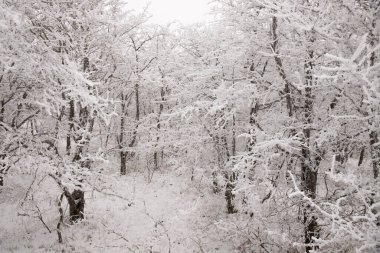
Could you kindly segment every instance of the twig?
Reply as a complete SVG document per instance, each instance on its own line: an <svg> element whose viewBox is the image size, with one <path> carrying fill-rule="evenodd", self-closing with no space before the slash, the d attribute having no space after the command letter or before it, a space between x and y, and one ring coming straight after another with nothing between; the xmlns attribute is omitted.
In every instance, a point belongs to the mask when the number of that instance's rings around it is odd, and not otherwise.
<svg viewBox="0 0 380 253"><path fill-rule="evenodd" d="M105 192L93 185L87 180L86 181L95 191L107 196L117 197L117 198L128 201L129 202L128 206L130 206L134 203L133 202L126 198L120 195L113 193L111 193Z"/></svg>
<svg viewBox="0 0 380 253"><path fill-rule="evenodd" d="M36 205L35 205L38 211L38 217L39 219L45 227L49 232L49 233L53 232L51 230L44 221L42 215L42 214L38 206Z"/></svg>
<svg viewBox="0 0 380 253"><path fill-rule="evenodd" d="M191 240L197 244L201 253L205 253L202 246L201 242L199 238L196 238L199 240L192 239L194 238L189 237Z"/></svg>
<svg viewBox="0 0 380 253"><path fill-rule="evenodd" d="M166 237L167 237L169 246L168 253L171 253L171 247L172 249L171 240L168 231L166 227L163 223L163 220L158 220L158 221L151 216L147 211L146 204L144 200L143 202L145 211L144 209L144 211L147 216L153 221L155 225L154 226L156 227L160 225L165 233Z"/></svg>
<svg viewBox="0 0 380 253"><path fill-rule="evenodd" d="M109 227L102 222L101 223L107 230L113 234L117 235L118 237L128 243L130 243L128 239L121 233L109 228ZM136 252L130 248L130 247L126 245L125 247L131 252ZM138 246L134 246L137 248L138 250Z"/></svg>
<svg viewBox="0 0 380 253"><path fill-rule="evenodd" d="M26 200L29 195L29 193L36 179L38 170L39 170L39 166L35 171L34 176L32 182L28 188L27 192L26 192L25 196L20 205L22 207L24 204Z"/></svg>

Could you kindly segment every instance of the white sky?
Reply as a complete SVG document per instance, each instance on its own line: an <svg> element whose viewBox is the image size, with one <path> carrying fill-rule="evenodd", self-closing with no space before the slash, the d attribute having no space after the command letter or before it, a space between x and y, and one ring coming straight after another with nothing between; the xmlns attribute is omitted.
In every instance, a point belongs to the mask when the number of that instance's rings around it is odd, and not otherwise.
<svg viewBox="0 0 380 253"><path fill-rule="evenodd" d="M125 0L127 3L127 9L134 9L140 12L145 5L150 2L149 12L153 15L151 22L157 23L163 25L167 24L168 22L176 20L184 24L189 24L197 22L207 21L211 19L211 15L206 14L210 12L210 8L208 5L209 0Z"/></svg>

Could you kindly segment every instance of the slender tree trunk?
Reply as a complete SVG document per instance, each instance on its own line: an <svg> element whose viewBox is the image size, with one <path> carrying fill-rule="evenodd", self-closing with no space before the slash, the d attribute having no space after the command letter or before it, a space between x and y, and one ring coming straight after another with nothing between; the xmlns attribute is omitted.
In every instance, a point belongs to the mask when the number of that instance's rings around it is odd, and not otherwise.
<svg viewBox="0 0 380 253"><path fill-rule="evenodd" d="M4 121L4 117L5 105L4 99L1 100L0 116L0 122L3 122Z"/></svg>
<svg viewBox="0 0 380 253"><path fill-rule="evenodd" d="M293 106L290 88L290 84L289 80L288 80L284 70L282 61L280 57L279 56L278 44L277 25L278 27L277 21L277 17L273 16L275 17L272 17L272 31L273 41L271 46L274 54L274 57L277 69L281 77L285 83L284 94L285 92L286 101L288 112L289 117L293 117Z"/></svg>
<svg viewBox="0 0 380 253"><path fill-rule="evenodd" d="M316 196L317 176L319 160L313 161L311 156L310 149L311 125L313 121L313 98L312 94L313 78L312 74L313 64L313 51L308 51L308 57L304 65L305 73L305 91L304 98L305 102L303 110L303 142L301 150L301 182L302 188L306 195L314 200ZM280 76L283 80L285 84L284 92L285 94L287 108L289 117L293 117L294 111L291 89L290 91L291 84L287 77L283 67L282 61L279 55L277 28L278 24L277 17L272 17L272 25L271 30L273 38L272 47L275 63ZM309 252L315 248L307 245L313 243L313 237L317 237L318 226L316 218L312 213L312 207L308 205L304 205L304 236L306 247L306 252ZM310 42L314 42L313 37Z"/></svg>
<svg viewBox="0 0 380 253"><path fill-rule="evenodd" d="M62 193L58 201L58 207L60 215L59 222L57 224L57 228L58 242L61 243L63 242L62 234L61 229L61 225L63 224L64 214L62 206L62 202L64 195L64 193Z"/></svg>
<svg viewBox="0 0 380 253"><path fill-rule="evenodd" d="M162 86L160 90L161 100L161 102L159 106L159 110L157 116L157 134L156 141L158 143L154 146L158 147L157 146L160 139L159 134L159 132L161 128L161 116L163 109L164 105L163 104L165 100L165 90L163 86ZM153 157L154 161L154 166L155 170L157 170L159 169L158 162L158 155L159 151L155 150L154 153Z"/></svg>
<svg viewBox="0 0 380 253"><path fill-rule="evenodd" d="M232 156L236 156L236 129L235 114L233 114L232 123L232 145L231 143L232 149Z"/></svg>
<svg viewBox="0 0 380 253"><path fill-rule="evenodd" d="M0 174L0 186L4 186L4 173L5 175L4 171L5 171L4 165L1 165Z"/></svg>
<svg viewBox="0 0 380 253"><path fill-rule="evenodd" d="M304 140L301 151L302 155L301 166L301 174L302 186L303 190L308 197L315 199L316 195L317 178L318 170L316 162L312 158L310 152L311 125L313 121L313 99L312 94L313 78L312 74L313 64L313 51L308 51L308 58L305 64L305 72L306 76L305 78L306 84L305 93L304 116L304 129L303 127ZM316 248L308 245L314 242L313 237L318 237L318 224L316 218L313 214L312 207L307 204L304 208L304 215L305 235L306 253Z"/></svg>
<svg viewBox="0 0 380 253"><path fill-rule="evenodd" d="M139 124L140 114L139 96L139 86L138 81L135 85L135 103L136 101L135 110L135 122L136 120L135 128L132 134L132 139L129 145L129 147L133 147L136 144L137 140L137 133Z"/></svg>
<svg viewBox="0 0 380 253"><path fill-rule="evenodd" d="M68 117L69 123L69 129L68 133L66 137L66 151L67 155L70 155L71 151L71 139L74 129L74 122L75 112L74 101L72 98L69 103L69 119Z"/></svg>
<svg viewBox="0 0 380 253"><path fill-rule="evenodd" d="M374 179L377 179L379 175L380 161L380 145L378 145L379 139L379 133L376 124L372 120L369 122L370 128L369 138L370 144L370 151L372 163L373 173ZM370 39L370 44L373 48L375 41L374 43L375 37L373 33L374 30L376 25L375 19L372 23L372 28L369 35ZM371 53L369 64L372 68L375 64L375 52ZM370 110L374 110L372 107Z"/></svg>
<svg viewBox="0 0 380 253"><path fill-rule="evenodd" d="M122 102L121 106L122 108L120 122L120 130L119 139L120 159L120 171L121 175L126 175L126 153L123 149L124 145L124 141L125 123L125 116L126 98L122 92L121 94L121 98Z"/></svg>
<svg viewBox="0 0 380 253"><path fill-rule="evenodd" d="M2 163L5 157L5 154L1 155L0 156L0 163L1 161L0 168L0 186L3 186L4 184L5 164ZM0 117L0 123L4 121L4 113L5 109L4 107L5 105L4 100L3 98L1 102ZM2 80L2 77L1 78Z"/></svg>
<svg viewBox="0 0 380 253"><path fill-rule="evenodd" d="M371 130L369 135L370 139L371 155L372 162L373 174L374 179L377 179L379 175L380 159L380 150L379 145L375 145L379 142L378 134L375 130Z"/></svg>
<svg viewBox="0 0 380 253"><path fill-rule="evenodd" d="M120 174L122 175L126 175L127 168L126 166L127 158L126 160L127 156L127 155L125 151L120 151Z"/></svg>
<svg viewBox="0 0 380 253"><path fill-rule="evenodd" d="M363 146L360 153L358 164L358 166L361 166L362 162L363 163L365 151L365 147Z"/></svg>
<svg viewBox="0 0 380 253"><path fill-rule="evenodd" d="M138 123L140 116L140 111L139 96L139 85L138 81L135 85L135 97L136 107L136 111L135 118Z"/></svg>
<svg viewBox="0 0 380 253"><path fill-rule="evenodd" d="M255 131L256 125L257 124L256 119L259 107L259 103L257 102L251 104L250 115L249 120L250 128L249 132L250 136L247 146L248 151L251 152L253 148L256 143L256 135Z"/></svg>

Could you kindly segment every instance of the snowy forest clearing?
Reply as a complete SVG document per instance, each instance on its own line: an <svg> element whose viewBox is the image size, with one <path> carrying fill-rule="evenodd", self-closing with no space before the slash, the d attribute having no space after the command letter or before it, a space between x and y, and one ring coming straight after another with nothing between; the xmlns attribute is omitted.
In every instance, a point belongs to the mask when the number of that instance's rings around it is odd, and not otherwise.
<svg viewBox="0 0 380 253"><path fill-rule="evenodd" d="M225 234L221 231L217 232L217 223L225 219L227 215L224 211L223 196L212 195L210 191L205 195L199 195L199 190L190 184L190 180L182 180L183 176L159 174L155 175L151 183L147 182L146 177L140 174L135 174L115 180L112 193L119 197L115 197L94 191L86 192L86 218L74 226L68 225L63 227L63 245L57 244L57 234L55 229L59 220L59 215L57 204L46 209L40 208L43 219L52 232L50 233L38 217L22 217L22 213L13 212L18 209L17 205L23 198L21 190L11 198L11 202L1 200L0 208L4 211L0 220L0 252L61 252L62 248L66 252L203 252L231 252L231 245L225 242ZM68 205L65 201L63 205L67 217ZM64 223L69 224L68 218ZM205 187L201 185L197 187Z"/></svg>

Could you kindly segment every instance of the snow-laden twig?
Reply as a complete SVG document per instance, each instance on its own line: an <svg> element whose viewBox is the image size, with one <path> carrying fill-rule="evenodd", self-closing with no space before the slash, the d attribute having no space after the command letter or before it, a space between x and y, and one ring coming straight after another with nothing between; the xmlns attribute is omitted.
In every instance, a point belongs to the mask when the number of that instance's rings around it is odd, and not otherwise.
<svg viewBox="0 0 380 253"><path fill-rule="evenodd" d="M339 203L341 202L342 198L337 199L337 204L328 203L324 203L318 204L311 198L307 196L304 192L300 190L292 173L288 171L289 176L290 176L294 186L295 191L288 196L292 198L298 196L300 196L305 201L312 207L332 222L333 231L337 234L342 231L346 235L347 235L353 240L360 242L363 249L369 245L376 244L374 241L379 231L375 223L376 217L372 214L366 217L360 216L355 216L350 220L345 219L339 214L340 210ZM356 225L357 220L366 221L366 226L361 229ZM365 200L363 196L359 193L360 198L368 208L368 212L372 212ZM335 162L333 162L331 171L333 172L328 173L334 180L334 170ZM329 207L332 211L323 210L323 206ZM355 187L357 193L361 190L357 187ZM357 252L362 252L358 248ZM374 233L369 233L369 231L373 231ZM348 183L352 183L349 179Z"/></svg>

